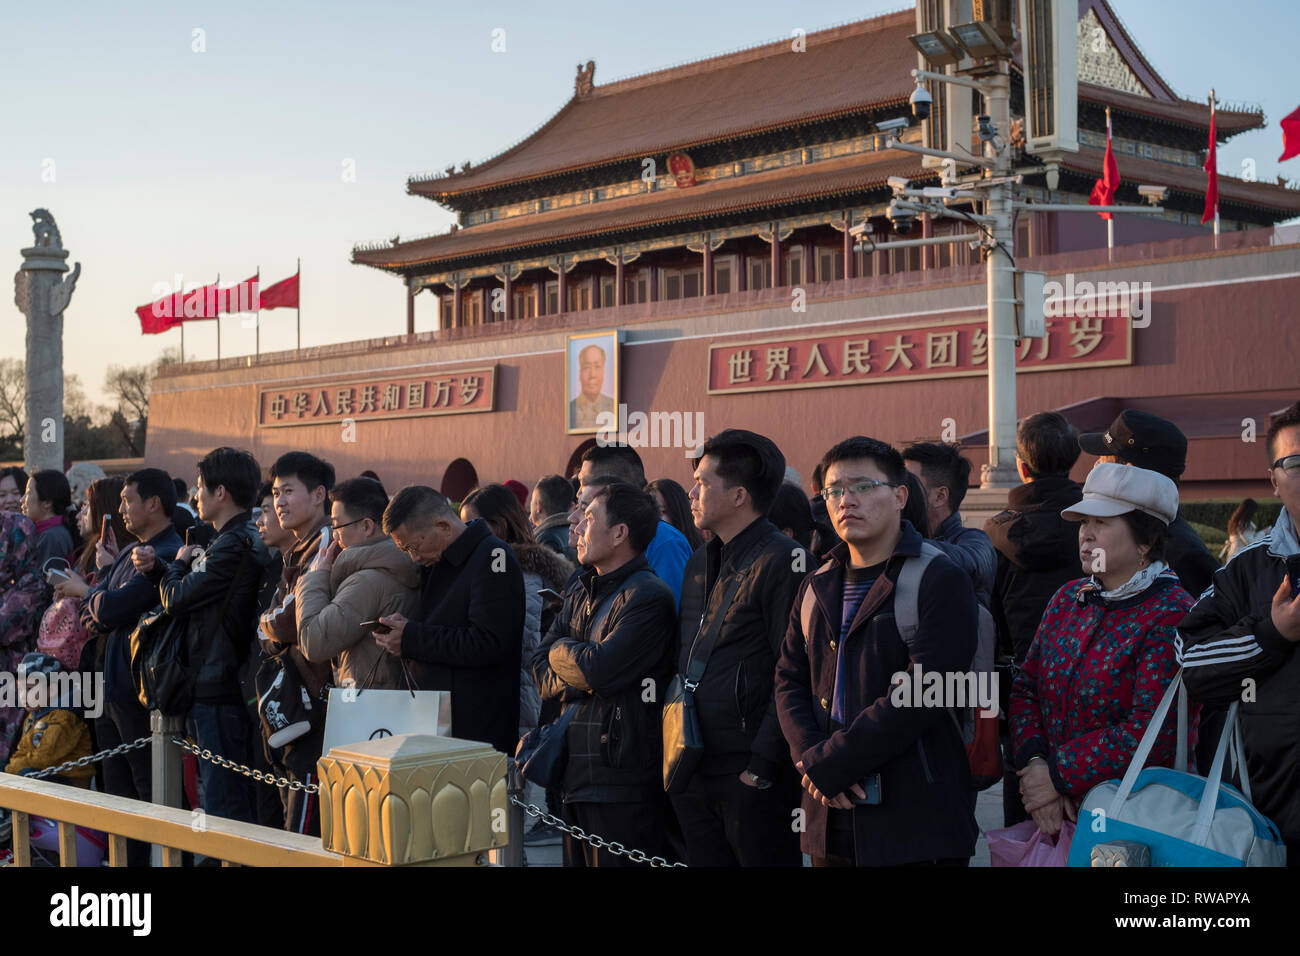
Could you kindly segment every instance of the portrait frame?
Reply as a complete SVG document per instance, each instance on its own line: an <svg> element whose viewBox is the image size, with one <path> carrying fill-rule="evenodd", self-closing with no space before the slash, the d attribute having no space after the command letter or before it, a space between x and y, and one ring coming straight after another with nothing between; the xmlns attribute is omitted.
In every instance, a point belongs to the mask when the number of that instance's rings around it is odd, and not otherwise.
<svg viewBox="0 0 1300 956"><path fill-rule="evenodd" d="M565 354L565 382L563 411L566 435L596 434L599 428L593 417L601 411L610 411L616 415L621 398L621 356L622 332L616 328L571 334L567 336ZM581 380L581 354L593 345L605 354L604 372L595 403L595 410L579 409L578 400L583 391Z"/></svg>

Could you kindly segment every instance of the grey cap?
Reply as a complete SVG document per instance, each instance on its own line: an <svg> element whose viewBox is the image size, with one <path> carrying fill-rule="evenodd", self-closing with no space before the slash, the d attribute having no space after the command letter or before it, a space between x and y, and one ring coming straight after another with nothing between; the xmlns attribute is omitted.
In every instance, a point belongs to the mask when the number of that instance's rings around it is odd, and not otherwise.
<svg viewBox="0 0 1300 956"><path fill-rule="evenodd" d="M1111 517L1134 511L1141 511L1159 519L1167 526L1175 519L1178 509L1178 493L1176 484L1163 474L1135 466L1107 462L1096 465L1086 478L1082 501L1060 512L1066 520L1077 521L1086 516Z"/></svg>

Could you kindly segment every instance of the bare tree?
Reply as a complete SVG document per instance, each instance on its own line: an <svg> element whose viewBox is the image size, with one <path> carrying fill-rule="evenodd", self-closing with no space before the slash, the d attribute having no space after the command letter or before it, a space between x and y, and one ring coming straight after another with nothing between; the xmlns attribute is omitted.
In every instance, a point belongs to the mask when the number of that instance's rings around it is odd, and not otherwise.
<svg viewBox="0 0 1300 956"><path fill-rule="evenodd" d="M105 377L104 390L111 400L116 400L116 409L126 419L144 421L148 418L150 387L156 368L150 364L143 366L109 366Z"/></svg>
<svg viewBox="0 0 1300 956"><path fill-rule="evenodd" d="M0 359L0 428L6 433L4 437L8 438L21 448L25 427L25 407L26 383L24 362L19 359Z"/></svg>
<svg viewBox="0 0 1300 956"><path fill-rule="evenodd" d="M149 408L149 402L152 382L159 368L178 360L166 352L159 359L149 364L137 366L108 366L103 389L116 406L111 410L110 425L118 431L135 456L143 455Z"/></svg>

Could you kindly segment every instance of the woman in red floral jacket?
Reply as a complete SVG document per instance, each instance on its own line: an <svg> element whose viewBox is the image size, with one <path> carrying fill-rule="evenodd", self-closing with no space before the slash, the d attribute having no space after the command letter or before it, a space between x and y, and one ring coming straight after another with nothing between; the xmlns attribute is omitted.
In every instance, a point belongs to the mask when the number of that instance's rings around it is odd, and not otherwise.
<svg viewBox="0 0 1300 956"><path fill-rule="evenodd" d="M1042 833L1057 834L1065 818L1074 820L1077 804L1095 784L1122 777L1154 712L1178 669L1174 653L1175 628L1194 602L1162 559L1168 526L1178 511L1177 488L1170 479L1153 471L1114 463L1101 463L1086 478L1083 501L1061 513L1065 519L1079 522L1081 568L1093 575L1062 586L1050 602L1012 691L1010 722L1024 806ZM1171 719L1159 737L1148 763L1172 766L1176 747L1176 724ZM1195 724L1192 720L1189 747L1195 747Z"/></svg>

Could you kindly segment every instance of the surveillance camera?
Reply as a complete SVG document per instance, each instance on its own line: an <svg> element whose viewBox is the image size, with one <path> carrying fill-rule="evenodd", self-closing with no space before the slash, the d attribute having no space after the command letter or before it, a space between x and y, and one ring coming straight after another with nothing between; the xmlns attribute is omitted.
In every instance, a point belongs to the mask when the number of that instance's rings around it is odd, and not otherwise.
<svg viewBox="0 0 1300 956"><path fill-rule="evenodd" d="M1165 199L1167 194L1167 187L1155 185L1138 185L1138 191L1141 197L1152 206L1157 205Z"/></svg>
<svg viewBox="0 0 1300 956"><path fill-rule="evenodd" d="M890 119L881 121L875 124L876 130L880 132L891 132L900 131L906 128L910 125L909 120L905 117L896 117Z"/></svg>
<svg viewBox="0 0 1300 956"><path fill-rule="evenodd" d="M901 235L907 235L912 229L915 222L915 212L901 207L896 200L891 202L886 211L886 216L893 226L895 232Z"/></svg>
<svg viewBox="0 0 1300 956"><path fill-rule="evenodd" d="M978 115L978 135L982 142L990 142L996 137L997 133L996 127L992 124L990 115L985 114Z"/></svg>
<svg viewBox="0 0 1300 956"><path fill-rule="evenodd" d="M914 117L919 121L926 121L930 116L933 98L919 81L909 99Z"/></svg>
<svg viewBox="0 0 1300 956"><path fill-rule="evenodd" d="M900 192L905 190L909 187L909 182L905 177L895 176L891 176L887 178L887 183L891 189L896 192Z"/></svg>

